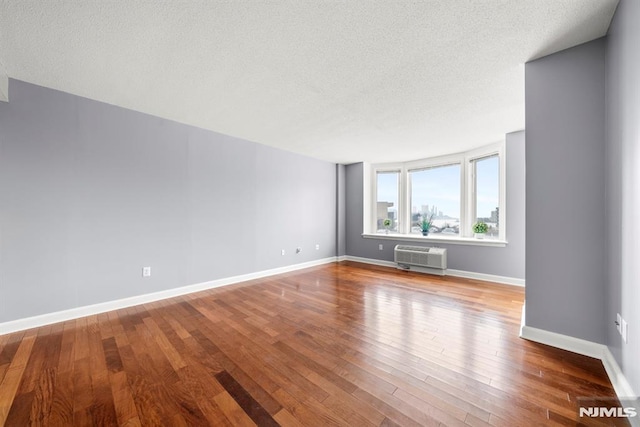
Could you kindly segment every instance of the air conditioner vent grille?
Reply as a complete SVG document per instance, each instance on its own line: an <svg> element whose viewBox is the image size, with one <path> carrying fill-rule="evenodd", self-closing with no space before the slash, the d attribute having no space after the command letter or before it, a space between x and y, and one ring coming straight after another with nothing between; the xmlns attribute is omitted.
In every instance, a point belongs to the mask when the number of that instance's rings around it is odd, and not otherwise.
<svg viewBox="0 0 640 427"><path fill-rule="evenodd" d="M423 252L430 252L428 251L433 248L428 247L411 246L405 245L397 245L395 249L396 250L402 251Z"/></svg>
<svg viewBox="0 0 640 427"><path fill-rule="evenodd" d="M438 270L437 274L443 274L447 267L447 250L443 248L426 247L403 245L396 245L394 251L394 261L400 265L405 266L411 266L424 267L430 269L434 269Z"/></svg>

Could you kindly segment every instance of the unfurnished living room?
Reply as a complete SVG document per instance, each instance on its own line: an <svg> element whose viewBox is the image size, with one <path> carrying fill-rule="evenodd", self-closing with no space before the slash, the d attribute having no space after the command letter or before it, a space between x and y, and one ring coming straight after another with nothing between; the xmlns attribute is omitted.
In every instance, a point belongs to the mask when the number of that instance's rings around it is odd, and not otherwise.
<svg viewBox="0 0 640 427"><path fill-rule="evenodd" d="M511 426L640 425L640 28L640 0L455 0L253 1L0 0L0 426Z"/></svg>

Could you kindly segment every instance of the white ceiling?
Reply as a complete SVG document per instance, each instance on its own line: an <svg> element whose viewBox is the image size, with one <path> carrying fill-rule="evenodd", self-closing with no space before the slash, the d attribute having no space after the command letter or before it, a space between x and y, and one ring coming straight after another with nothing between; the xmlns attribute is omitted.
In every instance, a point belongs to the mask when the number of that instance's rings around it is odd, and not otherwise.
<svg viewBox="0 0 640 427"><path fill-rule="evenodd" d="M503 139L506 133L524 128L524 62L605 35L618 0L471 0L231 1L90 1L0 0L0 63L9 77L338 163L397 161L457 152Z"/></svg>

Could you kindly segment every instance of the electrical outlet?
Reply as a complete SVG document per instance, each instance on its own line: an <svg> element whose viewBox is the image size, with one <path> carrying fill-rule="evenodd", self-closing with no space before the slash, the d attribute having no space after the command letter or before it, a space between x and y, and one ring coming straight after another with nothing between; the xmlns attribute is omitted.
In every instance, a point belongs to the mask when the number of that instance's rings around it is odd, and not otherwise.
<svg viewBox="0 0 640 427"><path fill-rule="evenodd" d="M625 343L627 343L628 335L628 326L627 322L623 319L622 318L621 327L621 332L622 338Z"/></svg>
<svg viewBox="0 0 640 427"><path fill-rule="evenodd" d="M616 327L616 328L619 334L622 334L621 326L622 322L621 314L617 313L616 322L615 321Z"/></svg>
<svg viewBox="0 0 640 427"><path fill-rule="evenodd" d="M381 252L383 249L383 244L379 244L378 247L378 248Z"/></svg>
<svg viewBox="0 0 640 427"><path fill-rule="evenodd" d="M284 256L285 254L285 249L282 249L281 251L281 255Z"/></svg>
<svg viewBox="0 0 640 427"><path fill-rule="evenodd" d="M145 277L151 277L151 267L149 266L145 267L143 267L142 272L142 276Z"/></svg>
<svg viewBox="0 0 640 427"><path fill-rule="evenodd" d="M316 244L315 247L316 250L319 250L320 249L320 245L318 244Z"/></svg>

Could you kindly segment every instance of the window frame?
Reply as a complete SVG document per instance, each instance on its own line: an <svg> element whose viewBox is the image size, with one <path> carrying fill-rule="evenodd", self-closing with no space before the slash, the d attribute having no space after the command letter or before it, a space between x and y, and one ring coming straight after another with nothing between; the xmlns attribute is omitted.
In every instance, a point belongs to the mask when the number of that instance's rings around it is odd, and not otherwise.
<svg viewBox="0 0 640 427"><path fill-rule="evenodd" d="M476 217L476 202L475 161L497 155L499 168L499 208L498 219L500 225L498 239L488 239L477 243L490 245L497 243L506 244L506 172L505 145L504 141L460 153L398 163L371 164L365 170L365 178L364 223L363 237L382 237L377 231L375 214L377 206L377 173L382 172L399 172L398 213L398 232L394 232L389 235L395 238L447 241L452 243L479 240L473 238L472 226ZM411 171L447 166L455 164L460 165L460 231L459 236L419 236L411 233L411 180L409 175Z"/></svg>
<svg viewBox="0 0 640 427"><path fill-rule="evenodd" d="M499 204L498 221L500 225L499 230L498 240L506 240L506 179L505 156L505 143L499 143L486 146L470 151L466 153L467 171L467 185L469 189L467 196L468 201L467 206L467 225L469 228L465 236L473 237L472 227L477 217L477 193L476 170L476 161L494 156L498 156L499 178Z"/></svg>
<svg viewBox="0 0 640 427"><path fill-rule="evenodd" d="M449 155L409 162L406 163L406 174L407 186L406 190L407 196L405 210L408 210L406 219L409 223L409 225L405 231L405 234L411 234L411 209L410 205L411 197L411 181L408 175L413 171L418 171L422 170L448 166L459 165L460 169L460 209L459 216L462 218L465 207L463 196L464 195L463 188L465 187L464 170L464 166L460 158L455 155Z"/></svg>
<svg viewBox="0 0 640 427"><path fill-rule="evenodd" d="M374 213L377 212L377 184L378 182L377 177L378 173L390 173L395 172L399 173L398 180L398 203L397 210L398 214L397 218L398 224L398 235L402 228L403 221L402 216L402 210L404 205L404 201L402 196L404 184L403 181L403 174L401 163L395 163L393 164L386 164L381 167L377 168L372 176L373 181L371 197L372 197L373 208L370 214L370 222L369 226L373 233L377 233L377 215Z"/></svg>

